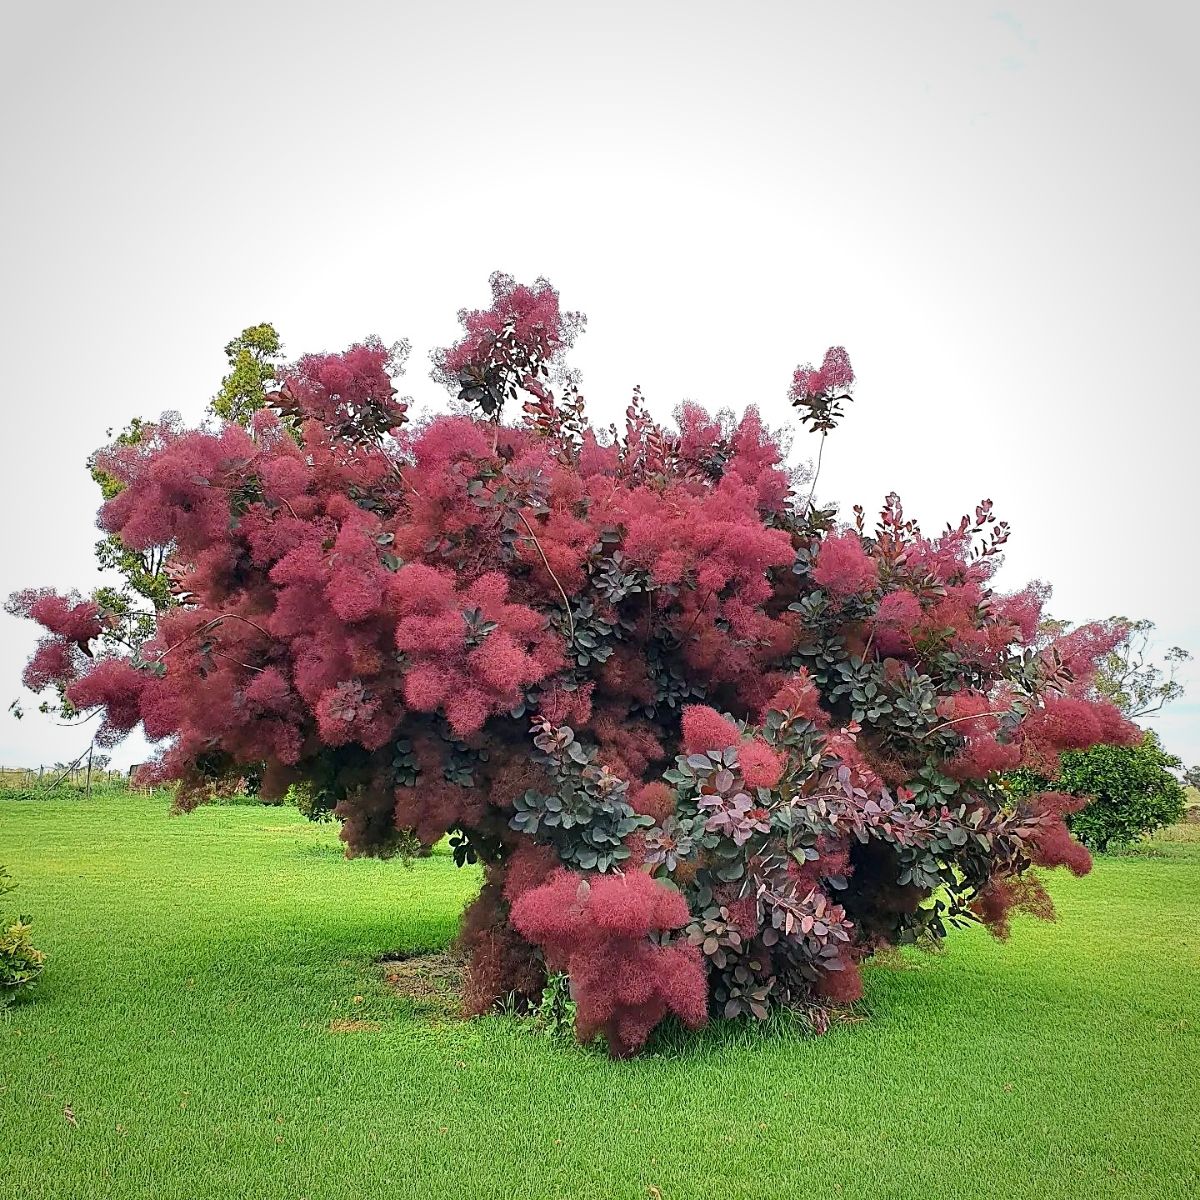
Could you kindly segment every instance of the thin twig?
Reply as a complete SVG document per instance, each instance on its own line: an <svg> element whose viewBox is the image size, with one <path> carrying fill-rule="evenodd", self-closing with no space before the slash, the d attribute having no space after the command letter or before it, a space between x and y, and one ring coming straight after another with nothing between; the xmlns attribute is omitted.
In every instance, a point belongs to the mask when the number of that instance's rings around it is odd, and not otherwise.
<svg viewBox="0 0 1200 1200"><path fill-rule="evenodd" d="M94 710L87 716L78 721L56 722L57 726L66 728L77 727L87 723L105 710L101 707Z"/></svg>
<svg viewBox="0 0 1200 1200"><path fill-rule="evenodd" d="M225 620L230 619L238 620L251 626L267 637L272 637L264 628L253 621L238 614L229 613L221 615L205 623L157 655L159 662L175 649L193 638L210 631Z"/></svg>
<svg viewBox="0 0 1200 1200"><path fill-rule="evenodd" d="M389 457L388 461L391 468L406 487L418 498L424 499L417 490L407 479L404 475L400 467L394 460Z"/></svg>
<svg viewBox="0 0 1200 1200"><path fill-rule="evenodd" d="M212 653L233 662L238 665L255 672L261 672L266 668L258 667L243 662L224 652L212 647Z"/></svg>
<svg viewBox="0 0 1200 1200"><path fill-rule="evenodd" d="M575 641L575 627L569 599L558 578L551 567L538 539L524 514L518 510L517 515L528 532L530 538L537 549L548 572L562 596L566 610L571 642Z"/></svg>
<svg viewBox="0 0 1200 1200"><path fill-rule="evenodd" d="M818 455L811 487L810 492L805 504L806 511L811 508L816 485L820 473L823 455L823 451L827 434L828 433L822 432Z"/></svg>
<svg viewBox="0 0 1200 1200"><path fill-rule="evenodd" d="M926 731L921 737L926 738L943 729L964 721L980 719L984 717L1001 717L1009 714L1013 710L999 710L976 714L972 714L948 720Z"/></svg>

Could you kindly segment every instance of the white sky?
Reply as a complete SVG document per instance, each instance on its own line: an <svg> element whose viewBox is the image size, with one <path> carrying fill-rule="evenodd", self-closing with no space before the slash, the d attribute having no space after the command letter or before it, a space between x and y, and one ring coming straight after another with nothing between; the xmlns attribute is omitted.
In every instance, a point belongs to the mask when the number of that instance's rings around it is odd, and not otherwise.
<svg viewBox="0 0 1200 1200"><path fill-rule="evenodd" d="M0 2L0 256L5 418L0 460L5 525L0 594L24 585L92 586L95 491L82 464L110 427L172 408L197 421L223 373L222 345L249 323L273 321L291 353L343 347L369 333L415 343L407 391L436 403L423 355L454 337L456 308L485 303L490 270L548 277L591 322L575 353L594 415L612 420L637 382L662 417L683 397L738 409L754 401L774 424L793 423L784 396L795 364L846 344L859 378L856 403L827 451L821 494L873 510L892 488L932 532L987 495L1014 530L1001 585L1051 580L1054 615L1079 620L1119 613L1156 620L1160 642L1200 651L1190 510L1198 448L1193 358L1198 312L1197 8L1189 4L760 3L78 4ZM0 765L74 758L88 737L31 713L22 723L0 714ZM1169 749L1200 762L1200 671L1190 669L1191 695L1159 723ZM33 627L0 615L0 695L8 700L35 637Z"/></svg>

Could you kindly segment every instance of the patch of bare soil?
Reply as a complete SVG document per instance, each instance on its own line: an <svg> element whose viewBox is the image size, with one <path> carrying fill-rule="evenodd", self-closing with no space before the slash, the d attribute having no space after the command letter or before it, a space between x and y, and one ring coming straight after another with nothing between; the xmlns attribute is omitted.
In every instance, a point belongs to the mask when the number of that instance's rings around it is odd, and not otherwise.
<svg viewBox="0 0 1200 1200"><path fill-rule="evenodd" d="M410 1001L419 1009L436 1015L463 1019L462 993L465 959L447 950L431 952L397 952L383 956L378 960L382 968L384 981L395 994Z"/></svg>
<svg viewBox="0 0 1200 1200"><path fill-rule="evenodd" d="M330 1022L328 1028L330 1033L349 1033L372 1032L380 1030L383 1026L378 1022L369 1020L353 1019L335 1019Z"/></svg>

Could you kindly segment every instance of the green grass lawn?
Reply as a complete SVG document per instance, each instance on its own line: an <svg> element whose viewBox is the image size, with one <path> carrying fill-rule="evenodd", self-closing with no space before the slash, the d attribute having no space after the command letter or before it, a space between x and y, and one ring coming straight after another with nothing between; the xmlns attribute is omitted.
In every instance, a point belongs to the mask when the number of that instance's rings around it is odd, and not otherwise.
<svg viewBox="0 0 1200 1200"><path fill-rule="evenodd" d="M1055 878L1058 925L1019 920L1007 945L975 929L956 936L943 956L912 955L868 971L866 1020L815 1038L724 1028L624 1064L528 1031L514 1019L438 1020L388 991L373 960L389 950L443 947L478 878L440 854L411 866L341 859L333 828L307 824L294 810L223 806L172 818L158 797L0 801L0 858L22 885L11 900L35 915L36 942L51 955L35 998L0 1017L0 1198L200 1198L581 1197L913 1198L1194 1197L1200 1193L1200 826L1181 827L1134 855L1103 860L1089 879ZM337 1020L367 1021L365 1032L331 1033Z"/></svg>

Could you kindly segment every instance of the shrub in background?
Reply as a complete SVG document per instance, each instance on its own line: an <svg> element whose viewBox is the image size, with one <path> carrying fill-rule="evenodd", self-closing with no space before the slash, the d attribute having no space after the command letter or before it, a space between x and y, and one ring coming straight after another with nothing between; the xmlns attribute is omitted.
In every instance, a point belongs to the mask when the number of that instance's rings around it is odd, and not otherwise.
<svg viewBox="0 0 1200 1200"><path fill-rule="evenodd" d="M414 423L393 385L401 357L371 338L342 354L310 355L276 373L282 385L244 427L186 430L169 421L97 456L97 466L118 483L99 523L129 549L166 545L174 603L158 613L155 635L131 657L87 654L113 617L94 602L29 590L10 602L47 631L24 675L31 688L61 686L75 709L103 714L97 740L110 745L139 724L165 746L151 777L176 783L183 809L219 794L260 763L263 799L297 788L309 816L335 815L349 854L399 854L451 834L456 861L483 863L483 890L465 913L459 942L470 955L466 1002L480 1012L509 995L536 1001L550 972L569 975L579 1036L604 1035L613 1054L633 1053L668 1014L688 1025L855 999L861 961L881 946L945 936L947 926L981 920L1003 935L1011 910L1052 911L1032 867L1090 867L1064 821L1080 802L1056 791L1011 802L996 774L1024 767L1053 777L1062 751L1140 740L1140 732L1091 690L1095 664L1127 635L1115 621L1047 639L1037 632L1044 589L1000 596L989 586L1008 532L986 501L939 536L926 536L891 494L874 526L816 506L753 407L736 423L685 403L672 430L655 423L636 389L622 429L594 430L562 357L582 325L544 280L528 288L497 274L490 308L461 314L462 338L435 356L436 373L455 393L459 411ZM803 424L825 439L843 415L854 377L843 349L795 372L789 394ZM502 419L511 400L523 402L516 422Z"/></svg>
<svg viewBox="0 0 1200 1200"><path fill-rule="evenodd" d="M1083 799L1085 806L1067 818L1073 837L1101 853L1113 846L1128 845L1162 827L1176 823L1184 816L1186 792L1172 771L1182 768L1181 760L1167 753L1151 730L1137 746L1098 745L1084 751L1063 753L1059 771L1053 782L1031 770L1010 775L1005 783L1013 797L1024 797L1052 786Z"/></svg>

